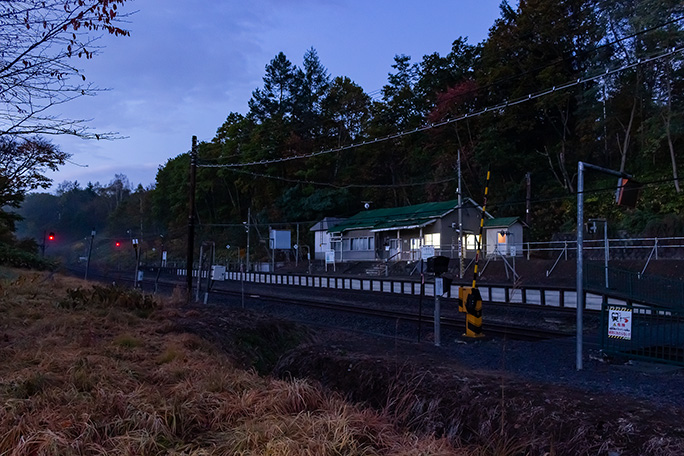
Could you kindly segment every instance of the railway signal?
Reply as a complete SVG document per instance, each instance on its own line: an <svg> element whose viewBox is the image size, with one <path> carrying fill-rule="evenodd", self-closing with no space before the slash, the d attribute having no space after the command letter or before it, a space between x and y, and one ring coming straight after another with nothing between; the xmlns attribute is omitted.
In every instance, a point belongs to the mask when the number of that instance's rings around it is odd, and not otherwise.
<svg viewBox="0 0 684 456"><path fill-rule="evenodd" d="M636 207L641 188L641 184L632 178L622 177L618 177L618 185L616 193L616 204L620 206L624 206L632 209Z"/></svg>

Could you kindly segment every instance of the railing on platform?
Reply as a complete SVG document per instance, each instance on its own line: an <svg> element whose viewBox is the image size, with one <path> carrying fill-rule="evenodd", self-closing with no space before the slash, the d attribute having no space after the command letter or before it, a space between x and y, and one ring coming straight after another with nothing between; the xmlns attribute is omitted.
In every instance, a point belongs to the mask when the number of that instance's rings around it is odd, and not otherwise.
<svg viewBox="0 0 684 456"><path fill-rule="evenodd" d="M667 237L657 238L618 238L608 239L608 250L610 259L618 259L639 257L645 260L649 257L656 259L663 258L669 258L684 259L684 237ZM556 241L538 242L524 242L523 252L528 259L533 255L542 254L554 259L565 250L574 256L576 252L576 243L574 239ZM605 245L603 239L585 239L583 243L583 249L586 255L596 254L597 259L603 259Z"/></svg>
<svg viewBox="0 0 684 456"><path fill-rule="evenodd" d="M585 282L587 289L597 293L608 294L632 302L646 303L669 308L684 308L684 281L654 276L648 276L635 272L609 267L607 276L610 289L606 289L604 278L605 274L604 266L588 263L585 267Z"/></svg>

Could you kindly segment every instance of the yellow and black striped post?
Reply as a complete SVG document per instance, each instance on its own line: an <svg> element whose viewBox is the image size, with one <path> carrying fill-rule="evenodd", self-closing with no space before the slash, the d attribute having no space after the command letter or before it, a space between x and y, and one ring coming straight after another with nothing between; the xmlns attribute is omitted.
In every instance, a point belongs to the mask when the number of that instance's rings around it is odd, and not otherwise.
<svg viewBox="0 0 684 456"><path fill-rule="evenodd" d="M487 171L483 204L478 237L476 257L475 259L473 279L471 287L461 287L459 290L459 311L466 313L466 329L465 336L475 338L484 336L482 329L482 300L480 292L477 287L478 269L482 246L483 229L488 193L488 189L490 177L490 170Z"/></svg>
<svg viewBox="0 0 684 456"><path fill-rule="evenodd" d="M479 289L470 287L459 287L459 311L466 313L466 331L464 336L474 338L483 337L482 328L482 299Z"/></svg>

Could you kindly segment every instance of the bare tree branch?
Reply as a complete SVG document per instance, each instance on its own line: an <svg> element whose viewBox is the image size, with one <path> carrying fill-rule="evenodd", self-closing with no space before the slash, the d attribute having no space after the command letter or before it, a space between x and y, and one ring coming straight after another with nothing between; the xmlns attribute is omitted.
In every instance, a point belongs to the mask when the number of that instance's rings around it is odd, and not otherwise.
<svg viewBox="0 0 684 456"><path fill-rule="evenodd" d="M118 9L127 0L7 0L0 3L0 118L0 135L67 134L85 138L109 139L116 136L112 133L92 133L87 125L89 119L66 119L47 113L54 107L84 96L94 95L101 90L87 81L85 75L75 66L76 58L90 59L101 51L96 42L101 34L108 33L117 36L128 36L129 32L117 26L128 14L120 15Z"/></svg>

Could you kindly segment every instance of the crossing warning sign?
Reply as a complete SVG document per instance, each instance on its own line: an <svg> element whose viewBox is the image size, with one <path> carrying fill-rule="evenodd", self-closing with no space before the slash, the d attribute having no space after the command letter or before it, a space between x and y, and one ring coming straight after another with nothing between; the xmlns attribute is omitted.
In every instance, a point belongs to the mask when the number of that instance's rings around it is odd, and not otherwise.
<svg viewBox="0 0 684 456"><path fill-rule="evenodd" d="M617 338L625 340L631 340L632 324L632 309L624 307L616 307L610 306L608 312L608 338Z"/></svg>

